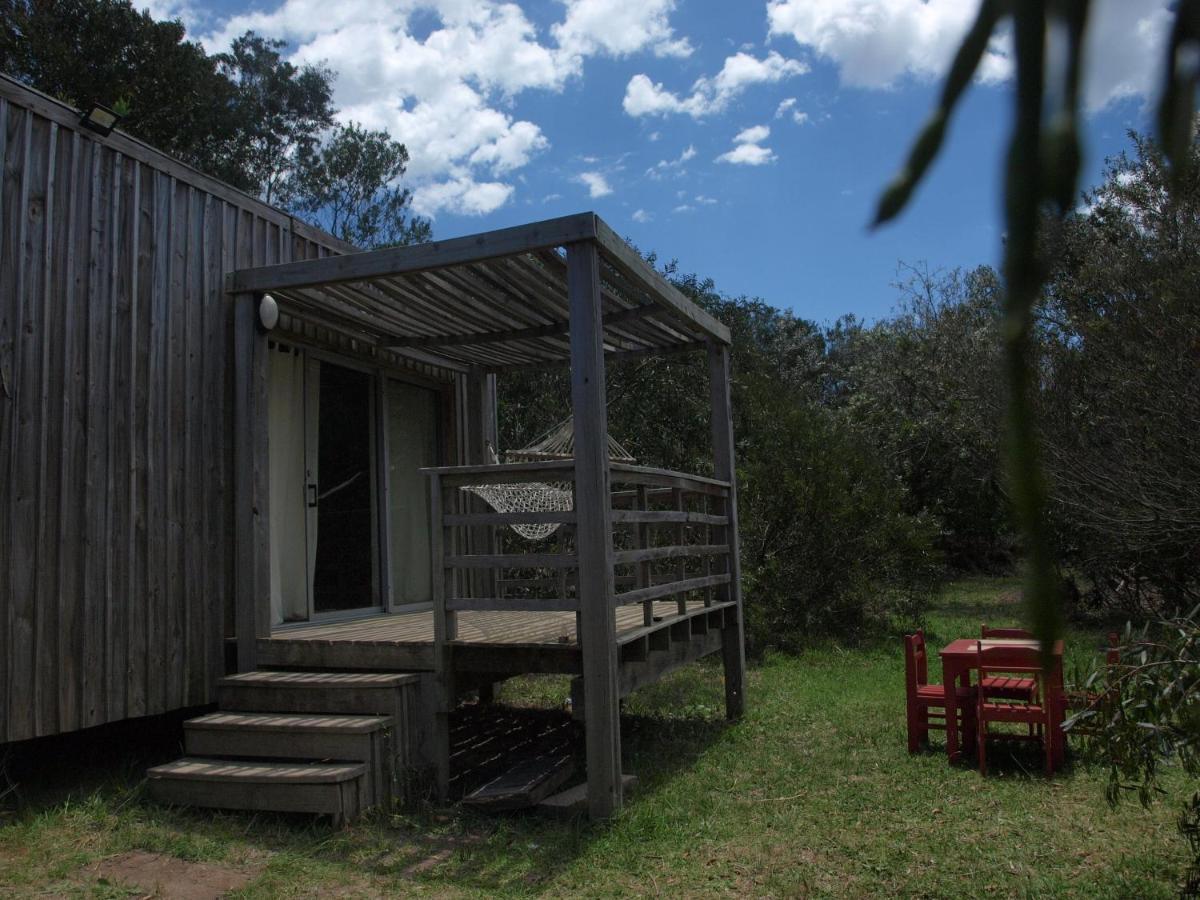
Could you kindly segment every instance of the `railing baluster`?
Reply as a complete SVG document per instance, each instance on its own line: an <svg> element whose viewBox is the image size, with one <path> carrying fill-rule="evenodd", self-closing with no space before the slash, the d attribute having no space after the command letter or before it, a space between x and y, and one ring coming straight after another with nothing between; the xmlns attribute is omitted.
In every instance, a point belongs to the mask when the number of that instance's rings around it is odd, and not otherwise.
<svg viewBox="0 0 1200 900"><path fill-rule="evenodd" d="M635 584L639 588L644 588L650 586L651 576L651 563L648 559L636 564ZM639 549L647 549L650 544L650 527L648 523L642 522L636 524L636 535L635 546ZM649 491L646 485L638 485L636 495L635 508L642 511L649 510ZM654 616L654 600L645 600L643 604L643 615L644 625L648 627L653 624Z"/></svg>
<svg viewBox="0 0 1200 900"><path fill-rule="evenodd" d="M686 512L685 495L683 490L679 488L674 488L671 493L676 511ZM675 527L675 535L676 545L681 547L685 545L687 524L681 521ZM686 557L680 556L676 565L676 576L678 581L683 581L687 578L686 565ZM677 609L680 616L687 613L687 599L686 594L680 594L677 599Z"/></svg>

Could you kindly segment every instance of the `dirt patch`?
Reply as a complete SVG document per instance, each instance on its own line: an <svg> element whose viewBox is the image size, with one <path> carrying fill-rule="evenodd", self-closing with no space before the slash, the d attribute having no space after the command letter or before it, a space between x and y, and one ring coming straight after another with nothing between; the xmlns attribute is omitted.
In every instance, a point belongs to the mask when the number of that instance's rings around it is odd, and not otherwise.
<svg viewBox="0 0 1200 900"><path fill-rule="evenodd" d="M216 900L244 887L263 870L264 865L227 866L218 864L190 862L159 854L139 851L134 851L105 859L89 868L90 874L99 879L145 891L150 896L175 900Z"/></svg>

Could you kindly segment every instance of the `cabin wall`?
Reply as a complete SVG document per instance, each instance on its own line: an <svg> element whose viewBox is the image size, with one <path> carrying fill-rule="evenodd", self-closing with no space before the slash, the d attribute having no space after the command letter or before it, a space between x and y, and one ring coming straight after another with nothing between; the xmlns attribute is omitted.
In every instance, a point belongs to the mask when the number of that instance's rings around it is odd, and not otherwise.
<svg viewBox="0 0 1200 900"><path fill-rule="evenodd" d="M224 274L237 268L340 253L348 247L119 133L103 139L79 127L71 109L0 76L0 744L210 702L224 667L224 638L231 634L233 565L232 308L224 289ZM321 339L354 349L354 342L326 333Z"/></svg>

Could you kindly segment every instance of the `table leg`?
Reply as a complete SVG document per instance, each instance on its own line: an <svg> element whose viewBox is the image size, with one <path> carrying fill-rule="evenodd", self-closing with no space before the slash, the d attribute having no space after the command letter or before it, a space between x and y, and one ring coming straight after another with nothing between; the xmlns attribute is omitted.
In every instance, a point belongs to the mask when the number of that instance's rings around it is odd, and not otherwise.
<svg viewBox="0 0 1200 900"><path fill-rule="evenodd" d="M957 705L957 693L956 689L960 673L955 666L951 666L944 662L943 679L946 738L946 747L948 756L951 762L956 761L959 755L959 741L957 720L958 716Z"/></svg>

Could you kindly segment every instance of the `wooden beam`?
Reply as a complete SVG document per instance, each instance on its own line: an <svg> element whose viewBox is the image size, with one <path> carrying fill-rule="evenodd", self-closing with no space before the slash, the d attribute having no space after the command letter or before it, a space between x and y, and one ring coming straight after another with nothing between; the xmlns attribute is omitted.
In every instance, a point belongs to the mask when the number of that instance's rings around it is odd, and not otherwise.
<svg viewBox="0 0 1200 900"><path fill-rule="evenodd" d="M613 563L604 355L603 351L598 248L594 242L569 243L567 253L572 371L572 405L575 427L575 504L577 517L576 538L579 572L577 595L580 605L582 668L589 700L586 718L588 809L592 819L609 818L622 804L619 704L617 681L618 660L612 599L614 594Z"/></svg>
<svg viewBox="0 0 1200 900"><path fill-rule="evenodd" d="M710 338L722 344L729 345L731 338L729 330L725 325L687 298L648 263L604 222L595 217L596 239L603 250L605 260L624 275L642 286L658 301L674 313L676 317L700 329Z"/></svg>
<svg viewBox="0 0 1200 900"><path fill-rule="evenodd" d="M727 599L735 604L736 613L731 624L722 630L727 717L736 720L744 714L745 705L744 688L745 662L743 610L740 586L740 567L735 455L731 398L729 348L723 344L713 343L709 348L711 423L715 476L729 483L728 497L724 501L729 524L723 529L729 547Z"/></svg>
<svg viewBox="0 0 1200 900"><path fill-rule="evenodd" d="M596 238L596 215L589 212L447 240L241 270L231 274L227 287L230 292L264 291L394 276L544 249Z"/></svg>
<svg viewBox="0 0 1200 900"><path fill-rule="evenodd" d="M695 341L673 345L667 345L638 350L607 352L606 363L620 363L653 357L665 357L679 355L706 349L707 341ZM526 362L492 365L486 366L489 371L503 373L533 369L548 369L563 368L569 364L569 358L553 358Z"/></svg>
<svg viewBox="0 0 1200 900"><path fill-rule="evenodd" d="M244 672L256 669L258 637L269 637L269 577L267 412L266 407L267 353L266 336L257 329L257 305L253 294L237 297L234 314L234 527L235 563L234 596L238 670ZM268 616L261 615L264 605Z"/></svg>
<svg viewBox="0 0 1200 900"><path fill-rule="evenodd" d="M451 346L464 346L522 340L565 334L569 333L569 320L559 320L548 324L524 328L465 334L451 334L428 336L415 336L396 339L387 344L388 349L397 349L409 347L428 348ZM652 303L603 316L604 327L663 313L662 308ZM630 351L640 353L645 351Z"/></svg>

